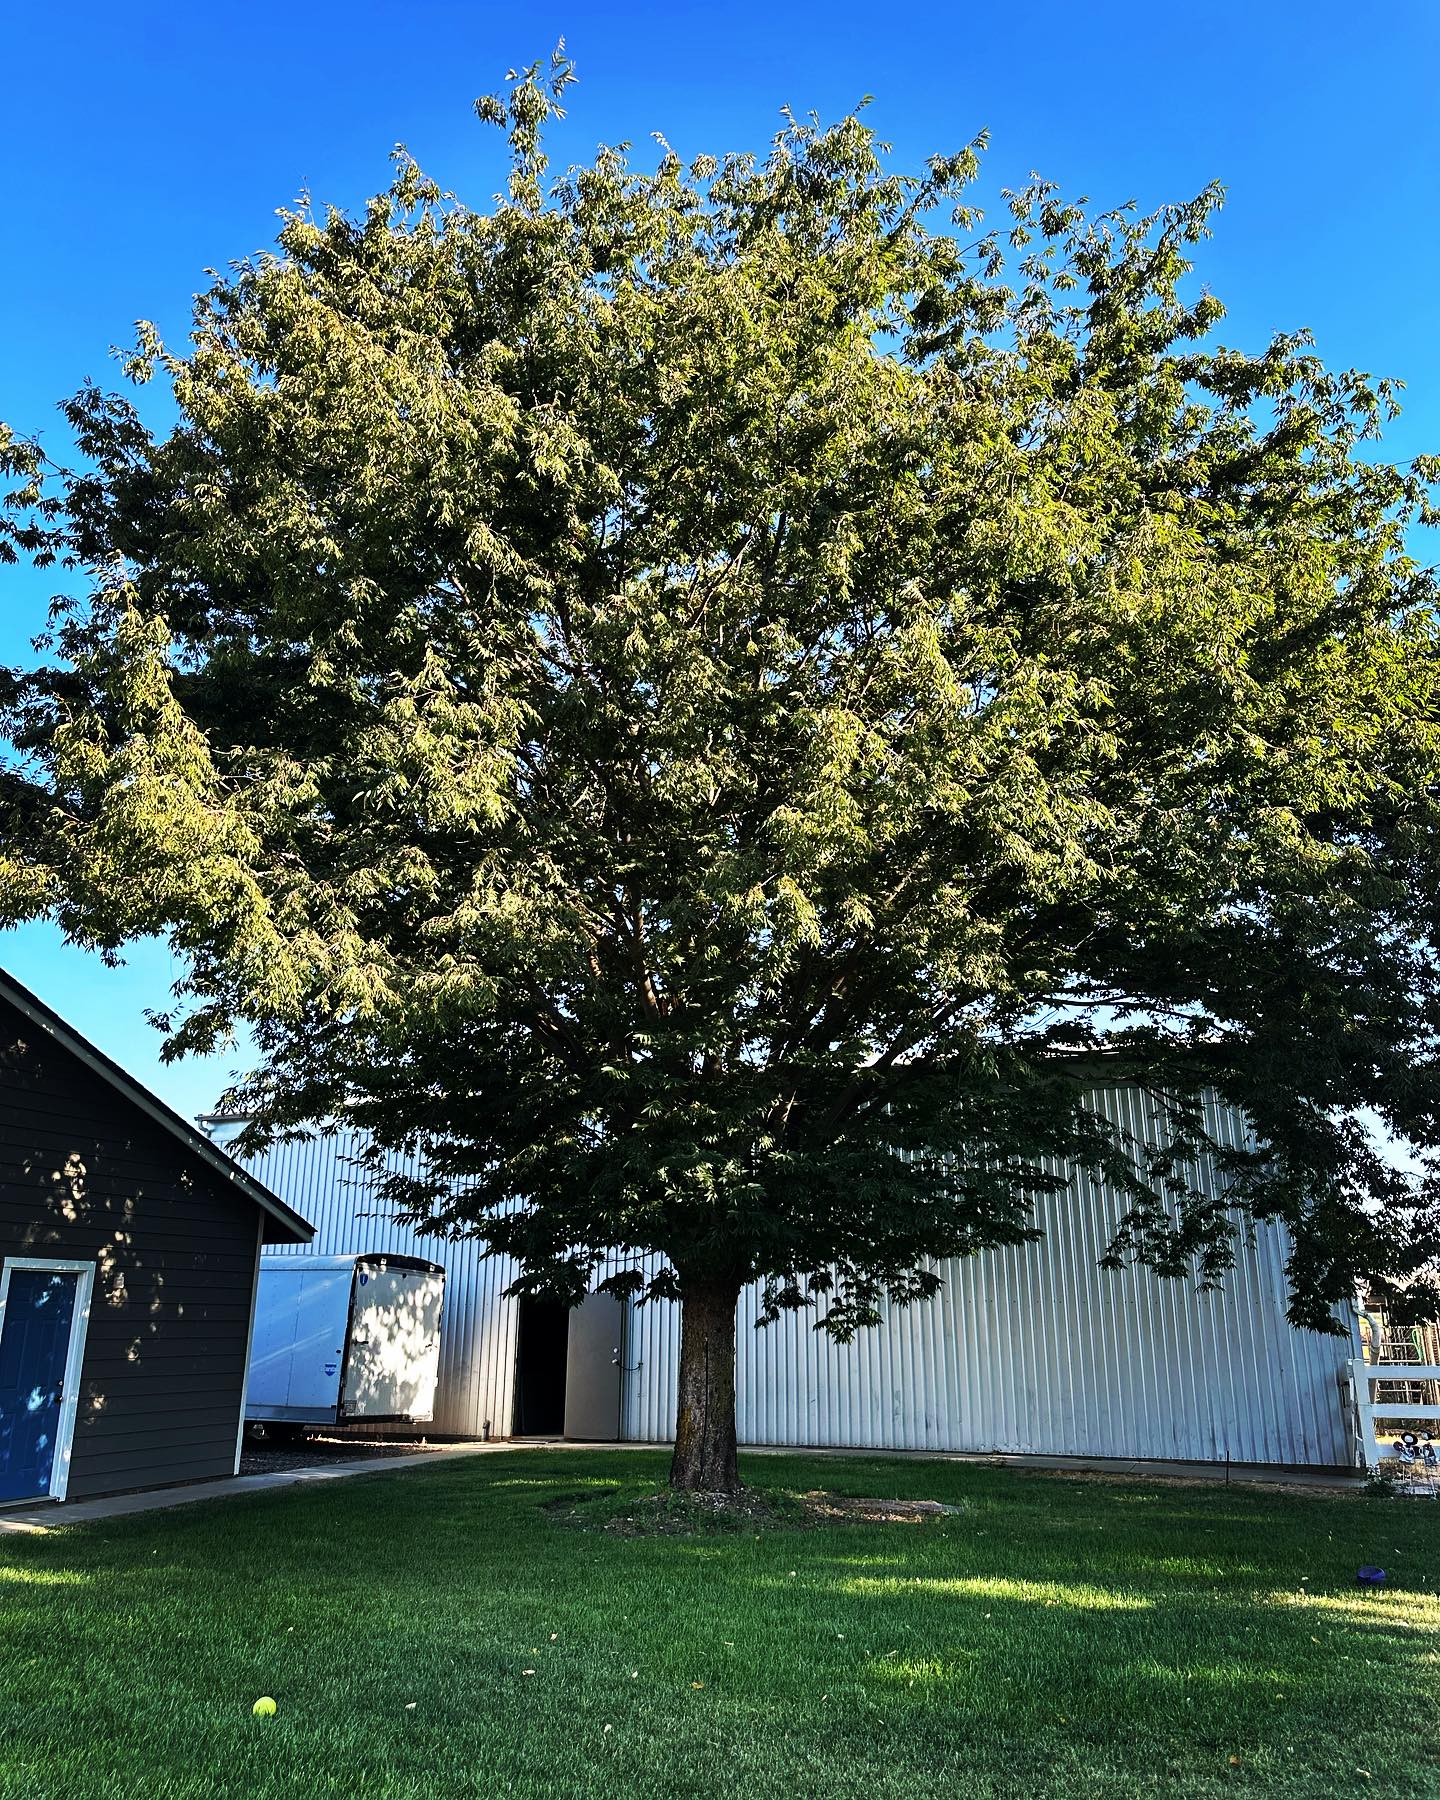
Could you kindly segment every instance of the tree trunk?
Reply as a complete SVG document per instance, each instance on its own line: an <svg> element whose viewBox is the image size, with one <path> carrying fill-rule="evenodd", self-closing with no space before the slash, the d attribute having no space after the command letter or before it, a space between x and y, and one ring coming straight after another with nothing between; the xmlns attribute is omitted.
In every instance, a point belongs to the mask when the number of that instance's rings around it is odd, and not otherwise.
<svg viewBox="0 0 1440 1800"><path fill-rule="evenodd" d="M731 1494L739 1490L735 1403L736 1315L740 1283L727 1279L705 1278L681 1282L681 1345L676 1439L670 1477L672 1489Z"/></svg>

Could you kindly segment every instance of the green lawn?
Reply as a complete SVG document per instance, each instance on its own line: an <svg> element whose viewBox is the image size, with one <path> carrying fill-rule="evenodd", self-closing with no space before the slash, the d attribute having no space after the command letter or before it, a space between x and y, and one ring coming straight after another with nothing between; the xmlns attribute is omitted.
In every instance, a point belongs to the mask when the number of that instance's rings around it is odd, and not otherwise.
<svg viewBox="0 0 1440 1800"><path fill-rule="evenodd" d="M965 1510L926 1524L864 1524L690 1538L628 1537L563 1528L541 1509L558 1496L653 1487L665 1466L658 1454L532 1452L499 1455L0 1541L0 1795L30 1800L217 1795L456 1796L478 1794L926 1796L1439 1794L1440 1506L1420 1501L1094 1482L927 1461L750 1458L747 1477L767 1485L943 1499ZM1355 1591L1356 1566L1374 1560L1391 1572L1382 1597ZM277 1718L251 1717L260 1694L277 1698Z"/></svg>

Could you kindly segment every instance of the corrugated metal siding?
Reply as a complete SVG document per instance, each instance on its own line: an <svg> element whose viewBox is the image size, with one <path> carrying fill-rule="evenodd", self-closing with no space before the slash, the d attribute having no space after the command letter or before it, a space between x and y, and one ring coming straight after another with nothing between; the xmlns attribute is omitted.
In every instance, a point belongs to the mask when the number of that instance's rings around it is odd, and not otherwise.
<svg viewBox="0 0 1440 1800"><path fill-rule="evenodd" d="M501 1295L516 1273L510 1258L487 1258L478 1240L447 1241L397 1224L380 1209L370 1181L354 1162L361 1143L352 1131L312 1136L274 1147L246 1164L257 1177L317 1227L312 1245L293 1248L296 1255L383 1252L419 1255L446 1267L439 1379L432 1428L436 1433L480 1437L488 1420L492 1436L508 1435L512 1421L517 1309ZM221 1143L234 1136L234 1128L216 1127L214 1134ZM409 1435L411 1427L379 1427L390 1435ZM284 1254L292 1247L276 1247L269 1253Z"/></svg>
<svg viewBox="0 0 1440 1800"><path fill-rule="evenodd" d="M837 1346L802 1312L757 1331L755 1290L742 1295L737 1365L739 1425L742 1442L1342 1465L1349 1460L1336 1380L1350 1342L1294 1329L1285 1318L1284 1237L1279 1228L1264 1227L1238 1249L1236 1266L1219 1294L1133 1268L1109 1273L1095 1266L1124 1209L1119 1196L1078 1175L1071 1192L1037 1199L1041 1241L942 1265L942 1286L933 1301L888 1309L883 1324ZM507 1433L512 1412L516 1311L500 1294L514 1272L504 1260L485 1261L476 1243L420 1238L380 1217L342 1160L355 1149L344 1135L283 1146L254 1164L255 1174L317 1226L316 1251L409 1250L444 1263L449 1271L436 1429L477 1436L487 1418L496 1434ZM674 1431L679 1311L664 1302L630 1309L624 1358L623 1431L631 1440L666 1441ZM1135 1089L1097 1092L1092 1103L1140 1139L1148 1133L1151 1103ZM1211 1107L1211 1128L1235 1143L1244 1122Z"/></svg>
<svg viewBox="0 0 1440 1800"><path fill-rule="evenodd" d="M1036 1198L1041 1241L939 1266L942 1287L931 1302L887 1309L883 1324L846 1345L833 1344L803 1312L756 1330L756 1292L743 1295L736 1370L741 1441L754 1442L1343 1465L1349 1458L1336 1384L1349 1340L1296 1330L1285 1320L1284 1233L1269 1226L1241 1245L1222 1292L1207 1293L1139 1268L1102 1272L1096 1264L1124 1209L1120 1196L1079 1175L1069 1193ZM678 1348L678 1309L666 1305L636 1308L626 1358L625 1430L630 1438L663 1441L673 1430ZM1150 1129L1149 1102L1134 1089L1097 1092L1093 1103L1139 1139ZM1212 1105L1209 1123L1223 1141L1239 1142L1244 1122Z"/></svg>

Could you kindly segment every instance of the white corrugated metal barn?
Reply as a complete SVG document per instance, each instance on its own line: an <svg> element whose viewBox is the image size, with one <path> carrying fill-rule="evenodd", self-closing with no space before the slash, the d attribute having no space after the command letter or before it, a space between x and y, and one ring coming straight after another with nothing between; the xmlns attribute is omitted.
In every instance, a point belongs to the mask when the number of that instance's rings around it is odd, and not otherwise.
<svg viewBox="0 0 1440 1800"><path fill-rule="evenodd" d="M1074 1173L1069 1192L1037 1200L1040 1241L945 1264L933 1300L889 1308L882 1324L839 1346L801 1312L756 1330L756 1295L743 1295L736 1366L740 1442L1344 1466L1353 1459L1339 1385L1345 1361L1358 1353L1358 1325L1348 1314L1343 1337L1298 1330L1286 1320L1285 1239L1279 1227L1261 1227L1238 1244L1236 1266L1218 1292L1135 1268L1107 1271L1097 1265L1124 1208L1119 1197L1083 1173ZM433 1430L440 1434L506 1436L538 1428L524 1418L523 1337L538 1341L539 1322L522 1327L522 1303L502 1297L515 1269L474 1240L446 1241L393 1223L354 1162L358 1140L344 1130L279 1145L250 1164L255 1176L316 1226L316 1253L384 1251L421 1255L447 1267L440 1379ZM663 1442L674 1432L679 1310L672 1304L589 1302L612 1309L584 1334L569 1325L572 1386L577 1353L597 1360L586 1378L613 1384L612 1425L575 1434ZM1132 1088L1098 1089L1092 1102L1141 1139L1150 1102ZM1212 1107L1210 1129L1238 1142L1244 1121ZM238 1128L218 1121L211 1128L223 1140Z"/></svg>

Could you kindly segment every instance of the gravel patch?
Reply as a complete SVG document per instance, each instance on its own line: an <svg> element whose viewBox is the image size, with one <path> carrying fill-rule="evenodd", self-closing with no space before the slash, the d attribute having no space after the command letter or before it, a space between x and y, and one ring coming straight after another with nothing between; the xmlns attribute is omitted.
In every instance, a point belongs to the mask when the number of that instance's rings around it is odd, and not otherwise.
<svg viewBox="0 0 1440 1800"><path fill-rule="evenodd" d="M443 1450L445 1445L424 1439L374 1438L369 1439L317 1436L286 1444L268 1445L244 1443L239 1473L243 1475L290 1472Z"/></svg>

